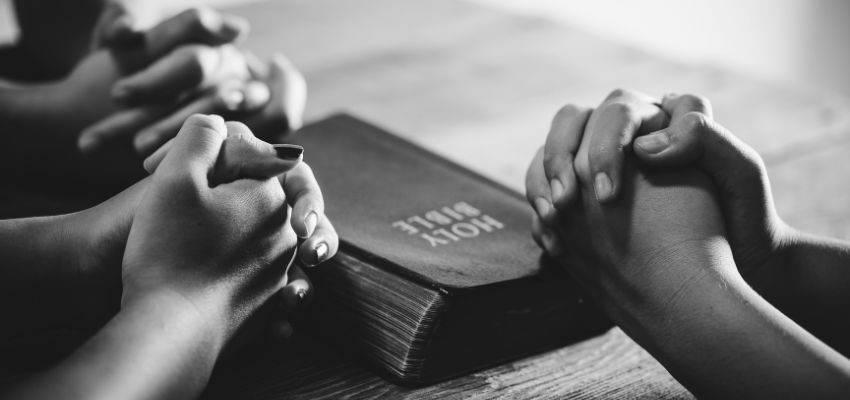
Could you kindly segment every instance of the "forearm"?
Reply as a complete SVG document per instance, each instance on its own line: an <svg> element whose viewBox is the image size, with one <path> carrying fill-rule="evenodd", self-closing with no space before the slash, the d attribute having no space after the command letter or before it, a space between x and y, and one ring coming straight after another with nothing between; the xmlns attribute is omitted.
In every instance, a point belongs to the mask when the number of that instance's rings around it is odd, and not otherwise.
<svg viewBox="0 0 850 400"><path fill-rule="evenodd" d="M850 391L850 362L789 319L754 292L734 271L730 254L722 259L698 258L674 255L663 268L673 270L679 265L696 266L705 271L677 290L677 295L664 302L663 312L644 322L636 338L660 360L671 373L700 398L837 398Z"/></svg>
<svg viewBox="0 0 850 400"><path fill-rule="evenodd" d="M174 291L161 291L156 294L135 299L125 304L120 312L105 327L67 359L52 369L36 377L11 395L10 399L40 399L69 398L106 399L194 398L198 396L206 385L215 362L223 346L225 329L214 324L227 319L212 318L189 299Z"/></svg>
<svg viewBox="0 0 850 400"><path fill-rule="evenodd" d="M83 226L74 226L73 215L68 215L20 219L0 221L0 256L5 261L0 273L0 313L7 323L2 334L3 340L55 328L90 324L105 320L112 311L117 310L120 293L120 266L115 266L114 282L108 282L109 276L82 270L76 257L83 247L78 233L74 234L72 229L85 230Z"/></svg>
<svg viewBox="0 0 850 400"><path fill-rule="evenodd" d="M790 244L777 256L783 259L772 267L760 270L746 280L767 300L800 325L846 356L850 353L850 289L850 243L846 242L799 232L793 232L790 238Z"/></svg>

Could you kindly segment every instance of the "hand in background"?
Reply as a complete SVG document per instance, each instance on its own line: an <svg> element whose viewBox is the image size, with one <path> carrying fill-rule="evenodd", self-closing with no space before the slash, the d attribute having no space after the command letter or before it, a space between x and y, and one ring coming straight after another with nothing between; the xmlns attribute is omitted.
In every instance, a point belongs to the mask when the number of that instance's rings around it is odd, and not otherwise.
<svg viewBox="0 0 850 400"><path fill-rule="evenodd" d="M120 102L136 106L118 112L84 129L79 141L82 151L93 151L104 141L113 141L132 136L134 149L141 155L147 155L173 136L187 117L195 113L213 113L245 121L259 138L272 138L299 128L306 100L306 85L300 72L281 54L276 54L267 66L249 52L238 50L230 44L246 34L248 23L237 17L219 14L207 9L188 10L156 27L147 35L132 28L131 19L115 5L101 24L102 39L118 54L132 60L124 63L138 64L141 57L132 49L146 43L146 36L151 37L151 41L194 40L205 46L185 46L175 50L144 70L117 82L111 90ZM208 46L215 46L222 54L206 54ZM154 44L146 46L153 54L158 46ZM214 72L201 72L202 80L197 80L197 70Z"/></svg>

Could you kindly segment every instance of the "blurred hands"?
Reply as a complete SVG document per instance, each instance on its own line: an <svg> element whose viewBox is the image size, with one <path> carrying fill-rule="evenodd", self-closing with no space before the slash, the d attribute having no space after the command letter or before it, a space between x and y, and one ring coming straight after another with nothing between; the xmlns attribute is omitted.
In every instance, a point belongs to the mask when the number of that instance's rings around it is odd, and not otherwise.
<svg viewBox="0 0 850 400"><path fill-rule="evenodd" d="M266 66L254 56L236 48L234 44L247 33L248 23L240 18L221 14L209 9L191 9L164 21L144 32L135 30L131 19L121 7L113 6L105 11L95 36L105 48L97 50L81 62L71 74L59 87L64 104L70 105L66 113L67 119L81 131L77 144L83 153L103 151L113 145L129 144L139 155L146 156L175 135L184 120L194 113L214 113L245 120L263 138L299 127L306 97L306 86L302 75L282 55L278 55Z"/></svg>

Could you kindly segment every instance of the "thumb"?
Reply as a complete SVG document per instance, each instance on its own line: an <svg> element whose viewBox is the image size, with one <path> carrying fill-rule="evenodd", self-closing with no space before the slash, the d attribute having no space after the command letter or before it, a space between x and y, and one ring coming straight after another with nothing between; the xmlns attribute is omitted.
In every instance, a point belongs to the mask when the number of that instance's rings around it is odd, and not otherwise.
<svg viewBox="0 0 850 400"><path fill-rule="evenodd" d="M227 136L227 127L222 117L215 115L208 115L196 114L189 117L184 123L157 169L175 172L186 171L196 178L201 179L201 173L204 181L208 181L215 167L223 143Z"/></svg>
<svg viewBox="0 0 850 400"><path fill-rule="evenodd" d="M763 161L757 152L703 113L689 111L667 128L636 139L633 146L635 155L646 164L654 166L694 166L708 175L719 190L721 201L732 241L739 243L770 243L772 234L776 232L778 218L773 202L767 173Z"/></svg>
<svg viewBox="0 0 850 400"><path fill-rule="evenodd" d="M109 2L105 7L98 20L95 28L93 48L107 47L112 48L134 48L140 46L144 40L144 33L134 28L135 20L123 4L116 2Z"/></svg>
<svg viewBox="0 0 850 400"><path fill-rule="evenodd" d="M280 175L292 169L299 164L303 157L303 147L296 145L288 145L282 144L272 145L257 138L245 124L239 122L227 121L228 135L223 144L213 177L213 184L231 182L238 179L246 178L263 180Z"/></svg>
<svg viewBox="0 0 850 400"><path fill-rule="evenodd" d="M754 150L703 113L690 111L666 128L638 138L634 140L634 151L637 157L649 165L660 166L684 166L695 165L709 175L721 190L735 192L752 191L762 184L761 180L765 176L762 160Z"/></svg>

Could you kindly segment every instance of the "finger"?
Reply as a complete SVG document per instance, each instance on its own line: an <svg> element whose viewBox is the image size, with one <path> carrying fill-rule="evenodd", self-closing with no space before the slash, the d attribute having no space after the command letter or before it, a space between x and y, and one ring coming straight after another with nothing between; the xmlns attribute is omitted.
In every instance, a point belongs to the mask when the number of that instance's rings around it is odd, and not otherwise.
<svg viewBox="0 0 850 400"><path fill-rule="evenodd" d="M227 135L227 128L224 121L220 116L195 114L186 120L176 137L173 145L157 170L163 170L174 173L187 172L199 181L207 182L210 174L214 169L222 145Z"/></svg>
<svg viewBox="0 0 850 400"><path fill-rule="evenodd" d="M194 114L215 114L224 115L228 117L237 116L245 112L250 112L245 104L247 95L243 91L247 88L240 83L233 81L226 84L212 92L205 94L183 106L164 118L137 129L133 144L138 154L148 154L158 148L175 134L183 122L190 116ZM257 106L254 99L251 107Z"/></svg>
<svg viewBox="0 0 850 400"><path fill-rule="evenodd" d="M122 3L116 2L109 2L105 7L96 25L93 37L93 48L98 48L103 46L115 49L121 48L126 49L133 49L140 48L145 43L145 34L134 27L135 21Z"/></svg>
<svg viewBox="0 0 850 400"><path fill-rule="evenodd" d="M254 129L256 134L260 137L278 136L283 133L298 129L302 126L307 94L306 82L303 76L292 63L281 54L276 54L270 62L267 80L268 87L271 91L271 99L263 111L246 119L246 123Z"/></svg>
<svg viewBox="0 0 850 400"><path fill-rule="evenodd" d="M679 166L696 165L705 172L713 176L715 182L721 184L733 182L740 178L746 179L749 175L760 174L759 170L763 169L761 159L754 150L706 115L696 112L692 112L684 115L667 128L639 138L635 142L634 147L636 156L649 164L663 166Z"/></svg>
<svg viewBox="0 0 850 400"><path fill-rule="evenodd" d="M78 147L83 154L93 153L109 143L114 143L123 140L129 140L141 129L168 115L171 105L152 105L131 108L115 112L83 130L77 140ZM185 119L185 118L173 129L175 133Z"/></svg>
<svg viewBox="0 0 850 400"><path fill-rule="evenodd" d="M709 100L703 97L689 94L681 95L671 93L664 96L661 102L661 107L666 113L670 115L671 121L677 120L689 112L695 112L702 113L713 120L713 111Z"/></svg>
<svg viewBox="0 0 850 400"><path fill-rule="evenodd" d="M146 47L146 58L150 61L155 60L184 44L192 43L216 46L233 42L246 35L249 29L249 25L247 21L239 17L220 13L210 8L200 7L202 8L192 8L162 22L149 30L145 35Z"/></svg>
<svg viewBox="0 0 850 400"><path fill-rule="evenodd" d="M143 163L143 167L149 174L153 174L172 146L173 146L174 141L173 137L160 147L153 153L145 159Z"/></svg>
<svg viewBox="0 0 850 400"><path fill-rule="evenodd" d="M311 237L320 219L324 214L324 202L321 190L310 167L307 163L302 162L291 171L281 176L281 183L289 203L292 207L291 223L294 231L300 238L307 238Z"/></svg>
<svg viewBox="0 0 850 400"><path fill-rule="evenodd" d="M243 81L249 77L249 72L240 52L231 46L212 47L197 45L183 46L144 69L120 80L113 85L112 94L116 100L129 104L144 102L155 102L175 99L182 94L203 89L227 80L239 80Z"/></svg>
<svg viewBox="0 0 850 400"><path fill-rule="evenodd" d="M587 121L593 109L571 105L567 105L560 109L554 118L544 147L543 164L545 175L549 183L554 208L564 207L571 203L577 197L578 187L573 167L574 157L578 150Z"/></svg>
<svg viewBox="0 0 850 400"><path fill-rule="evenodd" d="M724 208L732 213L731 220L734 224L747 222L741 229L732 229L733 232L747 231L757 225L754 221L777 220L766 214L774 212L769 182L764 164L757 152L707 116L696 111L683 115L668 128L637 139L634 146L637 157L648 164L660 166L681 166L694 165L709 175L712 180L719 188Z"/></svg>
<svg viewBox="0 0 850 400"><path fill-rule="evenodd" d="M543 224L539 218L535 215L532 220L532 235L538 245L550 256L554 258L557 258L563 255L563 250L553 230Z"/></svg>
<svg viewBox="0 0 850 400"><path fill-rule="evenodd" d="M540 219L546 224L554 223L556 218L554 209L551 198L549 181L547 181L543 165L544 149L540 148L533 159L526 173L526 197Z"/></svg>
<svg viewBox="0 0 850 400"><path fill-rule="evenodd" d="M537 245L543 250L542 233L543 235L542 223L538 215L536 213L532 215L531 231L532 237Z"/></svg>
<svg viewBox="0 0 850 400"><path fill-rule="evenodd" d="M225 183L244 178L263 180L281 175L295 168L301 161L303 157L303 147L295 145L272 145L258 139L253 134L249 128L240 122L231 121L227 122L228 130L228 137L223 145L213 178L214 184Z"/></svg>
<svg viewBox="0 0 850 400"><path fill-rule="evenodd" d="M652 99L639 93L617 90L612 93L593 114L588 125L585 140L589 140L587 158L590 176L585 177L585 182L592 182L594 194L599 202L608 202L615 199L619 191L624 160L626 155L625 150L629 149L633 139L640 131L649 132L667 125L667 115L653 103Z"/></svg>
<svg viewBox="0 0 850 400"><path fill-rule="evenodd" d="M330 259L337 253L339 242L337 232L328 218L323 214L318 216L318 221L312 235L305 239L299 248L298 252L300 261L306 266L311 267L316 266Z"/></svg>
<svg viewBox="0 0 850 400"><path fill-rule="evenodd" d="M253 52L243 49L242 51L249 69L253 78L258 79L268 76L269 72L269 67L257 56Z"/></svg>
<svg viewBox="0 0 850 400"><path fill-rule="evenodd" d="M282 312L281 316L288 319L297 317L303 309L309 304L312 299L312 286L310 280L300 267L296 265L291 268L288 275L288 283L278 291L277 299Z"/></svg>

